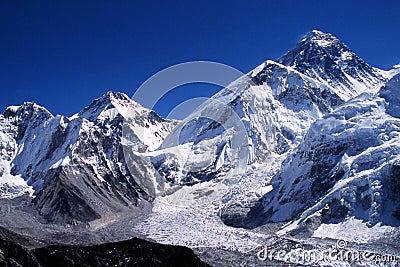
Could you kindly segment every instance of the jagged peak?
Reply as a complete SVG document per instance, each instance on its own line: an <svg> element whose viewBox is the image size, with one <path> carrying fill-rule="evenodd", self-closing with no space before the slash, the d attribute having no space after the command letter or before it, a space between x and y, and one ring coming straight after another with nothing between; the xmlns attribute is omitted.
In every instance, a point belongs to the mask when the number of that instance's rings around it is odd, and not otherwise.
<svg viewBox="0 0 400 267"><path fill-rule="evenodd" d="M108 91L107 93L95 99L86 107L78 114L80 114L84 113L90 110L97 109L107 109L112 107L113 105L114 107L113 102L118 101L130 101L130 99L126 94L118 92Z"/></svg>
<svg viewBox="0 0 400 267"><path fill-rule="evenodd" d="M7 107L3 113L3 116L7 118L12 116L16 116L18 114L22 114L20 115L27 114L36 113L44 115L44 116L50 118L54 116L45 108L41 106L34 102L28 101L21 104L23 105L17 106L11 106Z"/></svg>
<svg viewBox="0 0 400 267"><path fill-rule="evenodd" d="M90 105L86 107L80 112L72 117L73 119L78 117L85 118L90 121L96 122L102 114L107 116L115 117L117 112L124 117L131 113L136 114L147 114L150 110L145 108L135 101L128 97L125 93L109 91L102 96L94 100ZM116 109L116 111L111 112L105 112L111 114L104 114L104 112L112 109Z"/></svg>
<svg viewBox="0 0 400 267"><path fill-rule="evenodd" d="M302 42L311 42L318 45L322 47L327 47L332 45L333 44L340 43L339 39L329 33L325 33L321 31L317 30L313 30L308 33L305 36L302 40Z"/></svg>
<svg viewBox="0 0 400 267"><path fill-rule="evenodd" d="M97 98L93 100L89 106L88 106L89 108L92 104L100 102L105 103L110 103L114 100L118 100L127 101L131 99L125 94L126 93L112 91L108 91L108 92Z"/></svg>
<svg viewBox="0 0 400 267"><path fill-rule="evenodd" d="M307 34L295 47L277 60L281 64L292 67L302 73L323 83L328 84L337 89L343 100L347 100L364 92L376 92L387 78L392 76L397 71L385 72L371 66L358 56L346 45L337 38L331 34L322 32L317 30L313 30Z"/></svg>
<svg viewBox="0 0 400 267"><path fill-rule="evenodd" d="M348 46L343 43L336 37L329 33L325 33L321 31L317 30L312 30L304 36L304 37L293 49L289 51L276 61L287 66L295 67L298 63L303 62L310 64L309 60L314 61L321 57L330 58L334 61L341 62L356 59L360 59L350 49ZM309 54L319 55L319 57L315 57Z"/></svg>
<svg viewBox="0 0 400 267"><path fill-rule="evenodd" d="M112 91L108 91L105 95L102 96L104 97L108 97L110 99L115 99L126 100L130 100L130 99L125 93Z"/></svg>
<svg viewBox="0 0 400 267"><path fill-rule="evenodd" d="M113 100L131 100L125 93L113 91L108 91L108 92L93 100L89 106L96 102L110 102Z"/></svg>

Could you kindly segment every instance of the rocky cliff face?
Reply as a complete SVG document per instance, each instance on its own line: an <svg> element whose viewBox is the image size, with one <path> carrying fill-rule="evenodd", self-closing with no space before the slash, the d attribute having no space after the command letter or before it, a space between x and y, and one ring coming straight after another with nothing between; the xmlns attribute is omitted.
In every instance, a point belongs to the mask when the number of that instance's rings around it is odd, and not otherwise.
<svg viewBox="0 0 400 267"><path fill-rule="evenodd" d="M321 82L331 85L343 100L347 100L358 95L363 92L376 92L383 84L387 79L388 74L386 72L370 66L359 57L337 38L330 34L324 33L320 31L314 30L305 36L305 38L293 49L279 59L278 62L284 65L292 67L300 72Z"/></svg>
<svg viewBox="0 0 400 267"><path fill-rule="evenodd" d="M29 267L44 266L94 266L190 266L210 266L203 262L189 249L184 247L158 244L136 238L121 242L84 247L62 246L49 246L31 250L28 250L13 242L0 240L0 261L3 266L25 266Z"/></svg>

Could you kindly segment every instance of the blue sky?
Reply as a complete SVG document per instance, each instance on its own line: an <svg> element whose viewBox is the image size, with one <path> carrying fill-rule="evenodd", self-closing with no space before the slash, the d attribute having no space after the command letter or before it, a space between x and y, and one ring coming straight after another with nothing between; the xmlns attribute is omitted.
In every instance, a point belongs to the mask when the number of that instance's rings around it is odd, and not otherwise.
<svg viewBox="0 0 400 267"><path fill-rule="evenodd" d="M149 77L162 69L178 63L195 60L217 61L247 72L265 60L277 58L289 50L311 29L317 29L334 34L371 65L386 69L400 62L400 17L398 13L400 5L399 1L286 1L204 1L0 1L0 109L4 110L9 105L18 105L25 101L34 101L56 114L71 115L86 106L94 99L111 90L124 92L131 96L138 87ZM198 85L180 87L162 99L156 107L156 111L165 116L179 102L193 97L210 96L218 90L217 86Z"/></svg>

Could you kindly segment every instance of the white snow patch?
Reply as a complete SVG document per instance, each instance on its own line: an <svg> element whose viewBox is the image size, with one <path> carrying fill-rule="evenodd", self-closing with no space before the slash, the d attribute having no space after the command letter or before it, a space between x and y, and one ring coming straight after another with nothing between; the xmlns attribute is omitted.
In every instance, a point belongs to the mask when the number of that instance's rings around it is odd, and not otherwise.
<svg viewBox="0 0 400 267"><path fill-rule="evenodd" d="M108 109L101 112L97 118L98 119L100 120L109 119L110 121L114 119L119 113L117 109L115 108L110 108L112 109Z"/></svg>
<svg viewBox="0 0 400 267"><path fill-rule="evenodd" d="M70 162L70 157L68 156L64 158L62 158L55 163L49 168L51 169L55 169L59 167L60 166L65 166L69 164Z"/></svg>
<svg viewBox="0 0 400 267"><path fill-rule="evenodd" d="M20 107L21 106L9 106L5 109L11 111L14 113L16 113Z"/></svg>
<svg viewBox="0 0 400 267"><path fill-rule="evenodd" d="M317 43L319 46L324 47L329 47L332 43L332 42L328 40L323 40L323 39L321 40L314 40L316 44Z"/></svg>
<svg viewBox="0 0 400 267"><path fill-rule="evenodd" d="M67 119L72 120L79 118L79 113L75 113L75 114L71 116Z"/></svg>
<svg viewBox="0 0 400 267"><path fill-rule="evenodd" d="M34 191L32 187L27 185L26 181L21 177L21 175L14 176L10 174L10 162L4 161L3 162L3 174L0 178L0 198L6 198L11 199L16 197L21 196L27 193L31 196L33 196Z"/></svg>
<svg viewBox="0 0 400 267"><path fill-rule="evenodd" d="M265 195L271 191L273 190L273 186L272 185L269 185L261 187L255 192L258 197L261 197Z"/></svg>

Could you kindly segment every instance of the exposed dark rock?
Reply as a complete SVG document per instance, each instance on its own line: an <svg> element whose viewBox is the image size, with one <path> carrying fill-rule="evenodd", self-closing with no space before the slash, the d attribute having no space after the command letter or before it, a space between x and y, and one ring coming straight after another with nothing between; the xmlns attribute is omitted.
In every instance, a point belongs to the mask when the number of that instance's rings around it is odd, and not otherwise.
<svg viewBox="0 0 400 267"><path fill-rule="evenodd" d="M362 83L365 83L365 87L372 86L379 86L379 83L385 80L381 75L359 57L351 51L349 47L344 44L338 39L332 35L324 33L319 31L313 30L293 49L281 57L278 62L287 66L290 66L302 73L318 80L323 80L327 82L331 85L337 88L346 88L350 94L354 91L353 96L357 95L353 88L352 84L348 77L349 76Z"/></svg>
<svg viewBox="0 0 400 267"><path fill-rule="evenodd" d="M44 216L44 218L50 222L64 222L70 224L75 224L78 222L88 222L101 217L87 204L87 200L79 188L70 181L64 171L60 171L58 175L51 180L50 183L43 188L35 199L35 205L38 209L40 214Z"/></svg>
<svg viewBox="0 0 400 267"><path fill-rule="evenodd" d="M35 255L33 253L19 245L13 242L9 241L1 240L0 238L0 265L6 267L15 267L19 266L28 267L37 267L41 266L36 259Z"/></svg>
<svg viewBox="0 0 400 267"><path fill-rule="evenodd" d="M0 266L16 266L33 267L40 266L44 267L49 266L121 266L194 266L210 266L203 262L195 255L193 251L185 247L159 244L136 238L125 241L84 247L70 246L50 246L29 250L13 242L0 240Z"/></svg>

